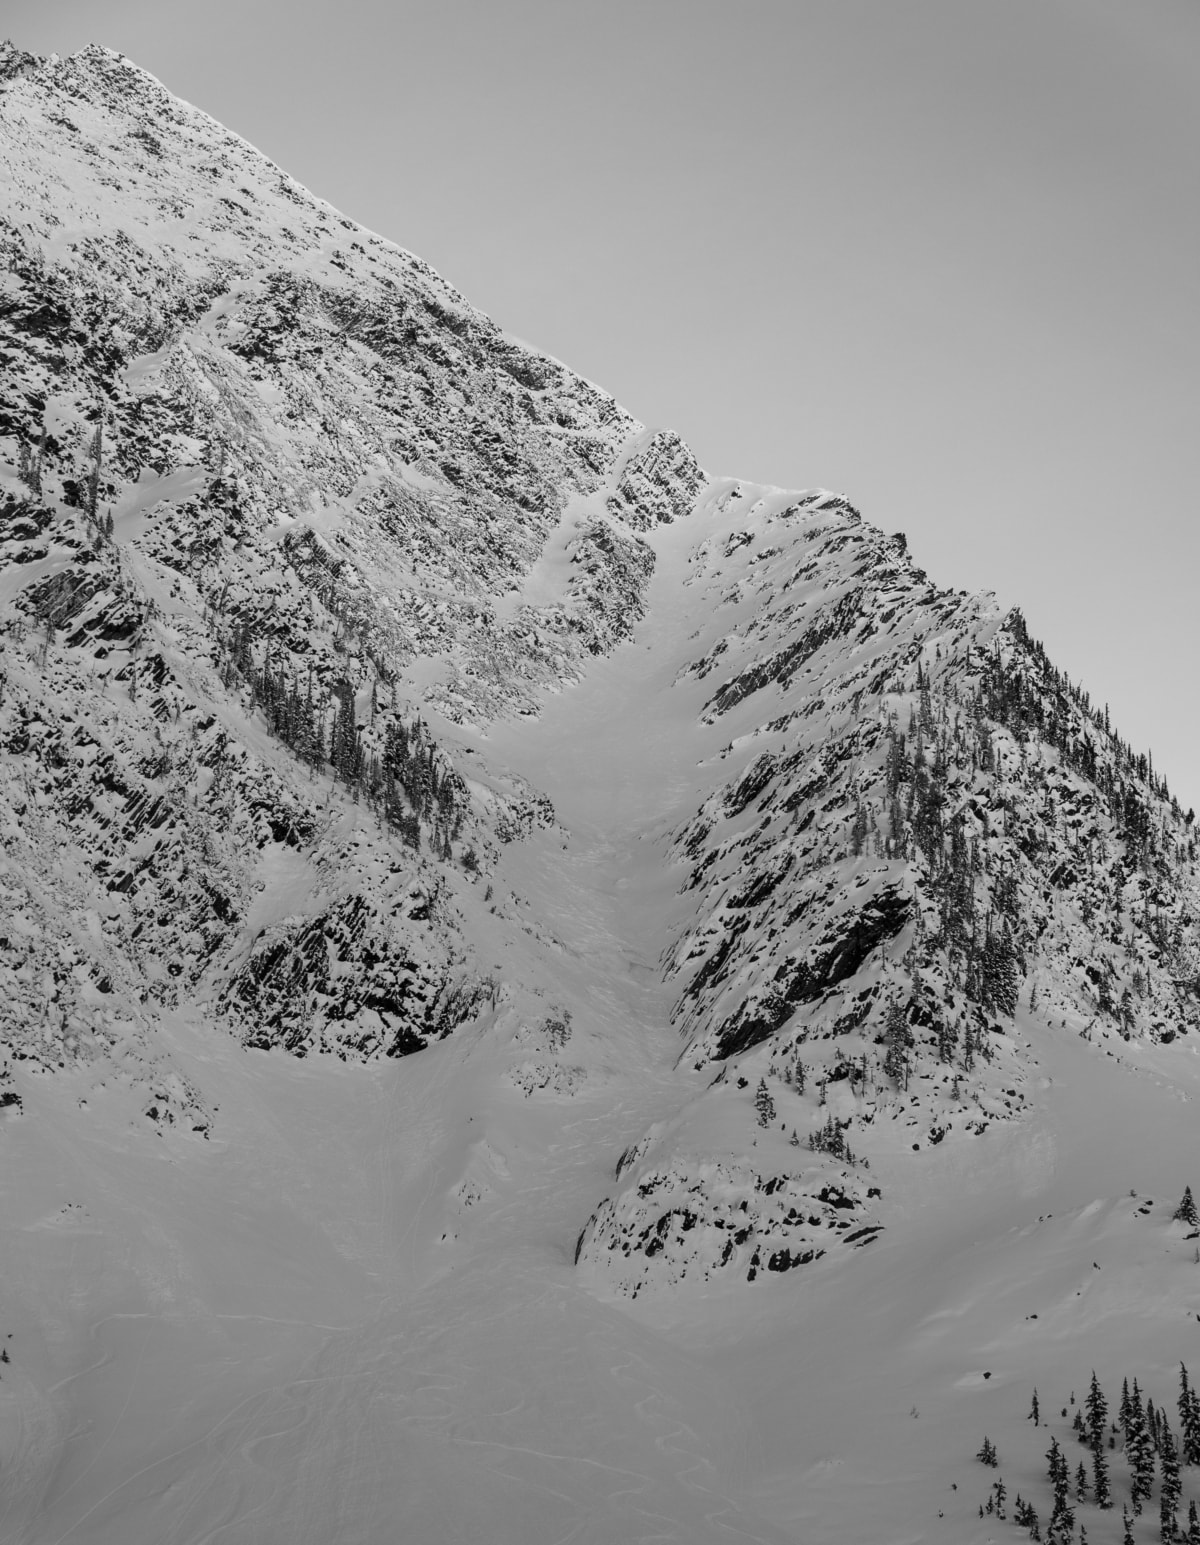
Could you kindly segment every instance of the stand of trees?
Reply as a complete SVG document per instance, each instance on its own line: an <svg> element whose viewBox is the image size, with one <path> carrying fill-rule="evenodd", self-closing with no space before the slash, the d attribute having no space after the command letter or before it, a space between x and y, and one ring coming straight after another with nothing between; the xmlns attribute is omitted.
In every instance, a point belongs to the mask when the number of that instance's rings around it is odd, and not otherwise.
<svg viewBox="0 0 1200 1545"><path fill-rule="evenodd" d="M360 799L365 800L413 849L420 849L423 828L435 856L448 859L453 856L452 842L460 838L467 806L467 791L459 775L450 766L418 716L407 723L394 708L380 709L377 684L372 685L368 725L358 723L355 686L344 678L325 691L311 670L303 677L268 644L256 660L256 643L246 623L237 623L219 639L221 677L228 688L242 682L249 690L251 707L260 709L269 731L315 772L328 769Z"/></svg>
<svg viewBox="0 0 1200 1545"><path fill-rule="evenodd" d="M1072 1431L1090 1454L1090 1463L1079 1462L1072 1479L1071 1465L1058 1438L1052 1438L1046 1456L1051 1508L1044 1535L1038 1513L1033 1504L1018 1494L1013 1504L1013 1521L1034 1539L1052 1545L1085 1544L1088 1530L1077 1509L1086 1504L1106 1513L1115 1505L1107 1455L1121 1445L1129 1470L1128 1500L1123 1503L1123 1539L1132 1541L1134 1524L1158 1487L1158 1535L1161 1545L1200 1545L1200 1521L1195 1500L1189 1501L1186 1526L1181 1524L1184 1468L1200 1467L1200 1397L1192 1387L1186 1366L1181 1363L1177 1403L1178 1435L1164 1410L1143 1394L1137 1379L1124 1379L1116 1420L1110 1423L1110 1408L1094 1370L1082 1405L1076 1408ZM978 1513L1004 1518L1005 1489L1002 1481L995 1482ZM986 1466L996 1469L1001 1461L996 1446L987 1436L975 1457ZM1036 1390L1029 1418L1039 1425L1040 1413Z"/></svg>

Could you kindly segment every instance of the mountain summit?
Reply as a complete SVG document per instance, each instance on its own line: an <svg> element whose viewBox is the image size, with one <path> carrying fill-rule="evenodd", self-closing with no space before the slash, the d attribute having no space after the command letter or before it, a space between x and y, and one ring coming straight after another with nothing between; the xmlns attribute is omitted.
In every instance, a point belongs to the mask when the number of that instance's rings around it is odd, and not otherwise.
<svg viewBox="0 0 1200 1545"><path fill-rule="evenodd" d="M1149 1185L1183 1192L1200 1007L1200 896L1194 826L1152 766L994 599L941 588L843 497L709 476L675 433L644 427L592 384L504 333L425 264L320 202L258 152L109 49L41 60L0 46L0 821L0 1122L10 1269L0 1293L0 1458L12 1540L465 1540L971 1539L957 1435L988 1393L992 1437L1022 1433L1027 1383L1078 1385L1106 1357L1166 1378L1195 1292L1183 1278L1187 1220L1116 1198Z"/></svg>

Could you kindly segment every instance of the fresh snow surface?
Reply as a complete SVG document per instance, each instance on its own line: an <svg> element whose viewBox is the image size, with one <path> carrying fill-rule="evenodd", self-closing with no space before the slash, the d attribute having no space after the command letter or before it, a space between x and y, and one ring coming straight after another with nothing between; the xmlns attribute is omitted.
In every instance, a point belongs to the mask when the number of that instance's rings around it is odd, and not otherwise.
<svg viewBox="0 0 1200 1545"><path fill-rule="evenodd" d="M1200 1361L1200 1265L1171 1215L1195 1154L1195 1052L1121 1043L1118 1057L1019 1016L1038 1073L1031 1113L973 1143L891 1157L888 1228L871 1249L761 1283L691 1286L643 1301L614 1300L572 1264L578 1226L608 1191L619 1151L702 1089L712 1073L682 1072L658 960L670 943L677 876L664 861L663 836L724 734L698 720L704 685L675 682L694 625L685 562L717 507L649 535L658 556L645 623L533 720L508 722L474 743L551 794L561 825L505 849L495 883L526 897L560 964L546 1003L570 1005L574 1029L563 1055L582 1069L574 1097L530 1099L510 1078L512 1028L503 1006L413 1058L358 1066L246 1052L183 1007L166 1024L172 1057L220 1110L212 1142L133 1128L127 1092L70 1072L25 1082L28 1112L5 1131L0 1336L12 1354L0 1377L3 1545L412 1542L416 1545L618 1545L622 1542L970 1542L1019 1536L976 1510L997 1473L1047 1512L1043 1453L1053 1431L1077 1462L1062 1408L1096 1370L1113 1406L1124 1374L1172 1410L1179 1359ZM265 854L265 877L288 893L304 883L294 858ZM1120 1514L1086 1510L1090 1541L1118 1540ZM1001 1450L998 1473L973 1459L986 1433ZM1024 1420L1036 1384L1051 1431ZM1149 1509L1135 1537L1158 1537Z"/></svg>

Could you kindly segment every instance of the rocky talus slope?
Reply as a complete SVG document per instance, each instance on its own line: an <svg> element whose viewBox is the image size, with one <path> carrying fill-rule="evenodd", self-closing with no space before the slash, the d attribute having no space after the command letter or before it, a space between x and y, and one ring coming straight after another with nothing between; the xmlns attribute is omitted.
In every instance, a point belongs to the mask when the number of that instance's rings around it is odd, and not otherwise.
<svg viewBox="0 0 1200 1545"><path fill-rule="evenodd" d="M492 751L634 640L671 665L660 708L696 753L652 853L672 892L654 938L680 1044L679 1100L618 1159L609 1197L581 1226L576 1261L600 1289L635 1295L717 1276L757 1280L872 1244L887 1225L889 1156L979 1140L997 1125L1027 1119L1035 1052L1013 1028L1017 1008L1110 1054L1127 1041L1186 1044L1200 1029L1200 896L1192 818L1089 699L991 599L941 589L842 498L709 478L676 435L643 427L602 391L506 335L421 261L351 222L123 57L101 48L45 61L0 50L0 1048L0 1101L15 1115L23 1077L81 1069L137 1090L139 1120L205 1138L221 1118L158 1034L163 1014L186 1004L248 1050L357 1061L406 1056L490 1015L512 1038L511 1086L532 1102L568 1101L591 1075L572 1050L572 1003L551 916L503 881L506 850L523 843L561 852L569 836L533 770ZM504 965L503 940L520 939L522 967ZM668 610L655 611L655 585L674 585Z"/></svg>

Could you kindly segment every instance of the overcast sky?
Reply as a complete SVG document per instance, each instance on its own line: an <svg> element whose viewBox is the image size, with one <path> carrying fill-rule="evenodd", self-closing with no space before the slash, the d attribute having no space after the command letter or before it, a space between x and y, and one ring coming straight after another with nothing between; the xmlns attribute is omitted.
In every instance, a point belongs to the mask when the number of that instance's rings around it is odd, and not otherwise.
<svg viewBox="0 0 1200 1545"><path fill-rule="evenodd" d="M602 384L644 421L677 428L709 469L793 487L827 485L846 492L875 524L908 532L910 548L935 579L1018 603L1058 664L1111 706L1120 731L1154 755L1184 805L1200 805L1200 714L1197 709L1200 411L1200 9L1195 0L664 0L341 0L3 0L0 27L31 51L67 53L92 40L118 48L246 138L343 211L426 258L499 323Z"/></svg>

